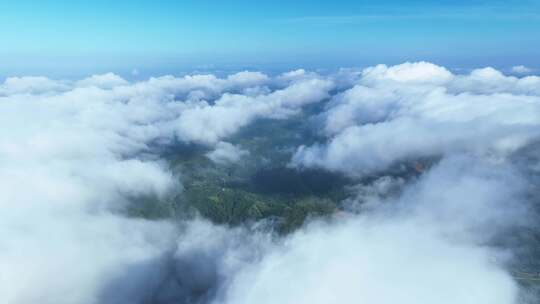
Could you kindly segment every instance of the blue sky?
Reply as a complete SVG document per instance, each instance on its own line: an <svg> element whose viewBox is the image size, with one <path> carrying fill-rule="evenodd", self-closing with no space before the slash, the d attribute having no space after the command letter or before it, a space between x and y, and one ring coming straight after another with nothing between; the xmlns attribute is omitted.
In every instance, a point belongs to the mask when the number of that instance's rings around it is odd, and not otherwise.
<svg viewBox="0 0 540 304"><path fill-rule="evenodd" d="M380 63L397 63L405 61L427 60L455 68L467 68L490 65L501 68L521 64L535 67L540 66L540 0L448 1L404 0L354 1L265 1L164 1L123 1L76 1L60 0L54 1L0 0L0 75L24 73L61 74L89 73L109 71L126 72L135 69L149 73L172 73L200 69L259 69L280 70L298 67L317 68L334 68L344 66L362 66Z"/></svg>

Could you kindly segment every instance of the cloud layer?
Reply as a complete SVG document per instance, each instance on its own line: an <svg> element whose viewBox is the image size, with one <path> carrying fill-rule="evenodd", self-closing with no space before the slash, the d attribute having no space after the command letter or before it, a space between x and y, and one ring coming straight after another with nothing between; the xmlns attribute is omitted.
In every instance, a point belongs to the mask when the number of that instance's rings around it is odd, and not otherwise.
<svg viewBox="0 0 540 304"><path fill-rule="evenodd" d="M323 134L329 138L327 142L309 147L301 146L291 161L295 166L321 167L357 175L366 174L387 168L397 162L410 159L465 152L486 155L506 156L538 138L540 121L540 78L535 76L522 78L508 77L491 68L475 70L467 75L454 75L444 68L429 63L419 62L389 67L382 65L366 69L358 84L333 98L321 115Z"/></svg>
<svg viewBox="0 0 540 304"><path fill-rule="evenodd" d="M3 303L107 303L108 299L101 299L98 292L107 286L109 280L131 269L131 265L158 259L172 248L177 233L173 224L163 221L147 221L121 215L132 200L149 197L161 202L182 188L167 166L156 153L158 147L178 141L218 146L209 156L217 161L234 161L244 152L220 141L255 119L262 117L282 119L298 113L303 105L325 99L333 82L315 77L278 83L262 73L241 72L223 79L210 75L197 75L178 78L167 76L136 83L130 83L114 74L97 75L78 81L57 81L42 77L7 78L0 88L0 182L1 201L0 254L0 292Z"/></svg>
<svg viewBox="0 0 540 304"><path fill-rule="evenodd" d="M523 291L512 276L513 248L501 241L501 235L534 224L531 202L536 195L531 176L540 172L538 161L526 156L525 166L514 161L536 142L540 134L540 77L509 77L489 67L459 76L440 66L421 62L392 66L380 65L359 71L346 69L324 76L301 69L273 77L257 72L242 72L222 78L211 75L167 76L131 83L114 74L95 75L78 81L59 81L41 77L8 77L0 87L0 208L0 301L7 303L311 303L443 303L508 304L523 303ZM317 167L350 175L357 183L348 199L339 204L342 211L325 220L315 220L288 236L274 235L271 221L263 221L234 228L219 226L200 220L148 220L126 215L129 206L144 198L166 205L183 187L159 151L178 142L206 146L206 157L218 164L234 165L251 151L227 142L231 136L257 119L288 119L300 113L305 106L324 102L323 111L312 118L314 130L322 136L320 144L300 146L291 157L291 165L298 168ZM422 164L415 173L396 177L393 168L412 161ZM372 181L361 178L376 173L378 178Z"/></svg>

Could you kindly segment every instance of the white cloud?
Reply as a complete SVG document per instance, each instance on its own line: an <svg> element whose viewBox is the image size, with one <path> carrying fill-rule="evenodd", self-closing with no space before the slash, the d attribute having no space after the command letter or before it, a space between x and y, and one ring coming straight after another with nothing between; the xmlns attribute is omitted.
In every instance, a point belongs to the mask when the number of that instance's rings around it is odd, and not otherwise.
<svg viewBox="0 0 540 304"><path fill-rule="evenodd" d="M29 92L0 98L0 111L5 115L0 124L0 190L3 194L0 205L4 211L0 216L0 239L2 272L0 276L2 301L9 303L92 303L97 300L99 290L113 277L126 270L127 265L157 257L168 249L174 229L171 224L126 218L113 214L123 209L130 197L149 196L162 197L179 186L171 174L161 162L139 158L133 155L145 149L147 141L152 138L147 126L137 127L135 120L140 117L140 106L129 107L114 101L110 94L96 88L67 90L63 92L45 91L36 92L32 87ZM146 110L143 117L151 116L153 110Z"/></svg>
<svg viewBox="0 0 540 304"><path fill-rule="evenodd" d="M214 162L220 164L235 163L241 160L241 158L249 154L250 151L244 150L239 147L226 142L219 142L216 146L214 150L206 154L207 157Z"/></svg>
<svg viewBox="0 0 540 304"><path fill-rule="evenodd" d="M80 81L57 81L42 77L8 78L0 87L0 187L1 197L0 232L0 294L4 303L114 303L116 293L128 297L137 293L136 286L143 290L148 284L148 277L136 273L141 265L148 265L148 276L155 279L161 275L160 265L173 249L177 231L173 224L163 221L150 221L123 216L124 209L135 198L165 198L182 188L167 166L152 149L157 144L166 144L177 140L217 145L214 156L220 159L233 160L244 152L219 141L255 119L264 117L282 119L298 113L303 105L325 99L333 84L328 80L306 79L272 92L256 88L274 80L261 73L242 72L225 78L208 75L193 75L180 78L168 76L130 83L114 74L96 75ZM261 93L248 96L239 94L250 87ZM115 280L129 273L131 277L123 283ZM118 285L117 293L107 291ZM121 296L116 301L124 303Z"/></svg>
<svg viewBox="0 0 540 304"><path fill-rule="evenodd" d="M0 85L0 97L8 95L19 94L31 94L50 93L54 93L59 91L63 91L69 88L65 83L59 81L55 81L45 77L33 76L27 76L25 77L10 77L5 79L4 83Z"/></svg>
<svg viewBox="0 0 540 304"><path fill-rule="evenodd" d="M534 71L533 70L533 69L527 67L523 65L519 65L517 66L513 66L511 69L511 71L517 74L528 74Z"/></svg>
<svg viewBox="0 0 540 304"><path fill-rule="evenodd" d="M509 93L519 95L540 95L540 77L536 76L530 76L519 78L512 76L506 76L498 70L488 67L474 70L468 75L457 75L453 82L448 85L448 89L453 93L467 92L479 94Z"/></svg>
<svg viewBox="0 0 540 304"><path fill-rule="evenodd" d="M264 254L259 261L242 268L228 290L225 303L399 303L496 303L505 304L518 303L518 286L504 267L506 253L483 245L495 234L526 219L527 212L521 201L515 199L524 189L523 181L508 166L469 158L458 157L445 160L416 183L406 187L402 196L379 202L379 207L352 217L339 218L332 224L315 223L294 234L281 245Z"/></svg>
<svg viewBox="0 0 540 304"><path fill-rule="evenodd" d="M365 69L362 74L362 81L366 83L379 83L387 81L400 83L417 84L443 84L451 80L453 77L452 73L443 67L438 66L427 62L420 62L412 63L408 62L406 63L389 67L385 65L381 64L374 67L370 67Z"/></svg>
<svg viewBox="0 0 540 304"><path fill-rule="evenodd" d="M117 75L112 73L108 73L106 74L98 75L94 75L85 79L81 80L76 83L76 86L83 87L94 86L105 89L108 89L128 84L128 82Z"/></svg>
<svg viewBox="0 0 540 304"><path fill-rule="evenodd" d="M418 157L445 155L451 153L466 152L504 156L522 147L539 136L540 116L540 95L535 84L539 80L531 77L523 78L507 77L492 68L476 70L469 75L452 76L445 69L422 63L388 68L384 67L368 68L358 85L333 98L322 115L324 133L328 138L328 142L308 147L300 147L292 160L292 165L321 167L357 175L385 169L397 161ZM397 77L409 70L413 76ZM398 71L387 77L385 71ZM380 71L373 76L375 69Z"/></svg>
<svg viewBox="0 0 540 304"><path fill-rule="evenodd" d="M397 182L394 186L403 187L400 195L388 197L370 197L371 208L346 216L338 216L327 222L316 221L287 237L278 240L264 229L264 224L234 228L216 226L200 220L186 223L165 274L148 279L149 269L139 276L143 282L137 290L123 288L119 291L126 298L141 301L151 294L154 301L159 303L168 301L214 303L326 303L334 301L341 303L371 302L384 303L436 303L512 304L519 303L520 288L506 268L512 257L501 245L497 237L515 227L527 224L529 211L523 195L527 190L527 184L520 172L515 170L510 163L462 156L445 159L412 183ZM388 185L388 179L376 182L373 186L384 192ZM129 274L118 279L125 284ZM500 247L490 246L495 239Z"/></svg>
<svg viewBox="0 0 540 304"><path fill-rule="evenodd" d="M497 236L527 222L530 213L525 202L529 189L527 177L507 158L539 137L540 101L537 77L512 78L490 68L476 70L467 75L454 75L444 68L422 62L389 67L382 65L364 70L361 77L355 71L325 77L302 70L272 78L257 72L242 72L222 79L212 75L167 76L131 83L113 74L90 77L80 82L50 80L46 78L9 78L0 87L0 206L4 212L0 213L0 295L5 303L138 303L142 302L255 303L435 303L516 304L520 290L506 268L511 258L507 252L490 246ZM153 197L166 199L182 187L153 147L177 141L203 143L214 149L207 156L215 161L235 162L248 152L223 140L258 118L286 119L300 112L304 106L325 100L334 88L355 86L333 98L320 116L325 143L300 148L292 159L295 165L321 167L354 175L382 171L398 161L441 155L441 161L415 179L383 177L371 184L356 186L358 193L347 201L352 210L361 212L314 223L283 239L269 233L266 221L241 228L218 227L200 220L177 223L144 220L125 216L123 211L133 198Z"/></svg>
<svg viewBox="0 0 540 304"><path fill-rule="evenodd" d="M231 82L238 86L247 87L251 87L261 85L269 82L270 78L266 75L260 72L256 72L242 71L227 77L227 81Z"/></svg>
<svg viewBox="0 0 540 304"><path fill-rule="evenodd" d="M287 118L298 113L303 105L321 101L328 97L328 93L332 86L332 82L325 80L312 79L296 82L285 88L265 95L249 96L234 94L224 94L211 105L205 102L190 103L183 105L184 109L172 127L181 140L194 141L209 144L213 144L235 132L240 128L258 118L266 117L280 119Z"/></svg>
<svg viewBox="0 0 540 304"><path fill-rule="evenodd" d="M303 69L299 69L295 70L283 73L277 79L285 82L289 82L304 79L307 75L308 77L310 73Z"/></svg>
<svg viewBox="0 0 540 304"><path fill-rule="evenodd" d="M418 303L508 304L515 303L517 296L517 286L509 275L490 262L490 252L480 247L474 248L457 245L446 241L424 227L403 221L374 224L364 217L350 222L320 227L311 227L309 231L298 234L288 241L285 248L263 257L260 263L244 271L236 278L230 290L226 303L331 303Z"/></svg>

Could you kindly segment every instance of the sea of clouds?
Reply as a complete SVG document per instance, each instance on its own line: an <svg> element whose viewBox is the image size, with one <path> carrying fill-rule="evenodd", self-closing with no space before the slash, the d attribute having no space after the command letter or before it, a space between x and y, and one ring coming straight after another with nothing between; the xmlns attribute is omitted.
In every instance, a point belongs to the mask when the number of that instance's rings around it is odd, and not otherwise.
<svg viewBox="0 0 540 304"><path fill-rule="evenodd" d="M131 83L114 74L95 75L81 80L55 80L43 77L11 77L0 85L0 303L224 303L411 303L510 304L531 301L512 275L514 248L496 241L511 230L534 225L540 167L538 158L523 154L536 145L540 135L540 76L510 77L490 67L459 75L432 63L420 62L392 66L380 65L362 70L343 70L327 75L298 70L271 77L259 72L241 72L222 78L211 75L165 76ZM183 190L178 178L160 154L161 149L178 143L203 145L208 148L207 157L217 163L238 163L251 152L226 141L229 137L258 119L289 119L301 113L304 106L323 102L323 111L313 116L311 123L323 140L318 144L296 147L289 165L297 169L322 168L358 178L375 173L381 177L374 182L357 186L355 194L345 201L349 212L328 220L311 221L295 233L282 237L272 234L265 222L234 228L213 225L201 219L188 221L150 220L127 216L125 210L133 200L147 196L161 202ZM384 175L386 171L404 162L428 158L437 160L412 181Z"/></svg>

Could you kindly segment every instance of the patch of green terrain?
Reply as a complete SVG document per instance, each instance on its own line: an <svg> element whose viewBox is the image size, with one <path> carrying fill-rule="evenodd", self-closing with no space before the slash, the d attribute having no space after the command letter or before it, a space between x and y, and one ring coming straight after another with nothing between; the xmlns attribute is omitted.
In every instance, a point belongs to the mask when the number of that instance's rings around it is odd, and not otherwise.
<svg viewBox="0 0 540 304"><path fill-rule="evenodd" d="M377 175L365 176L360 180L320 169L306 169L300 170L289 168L288 163L299 145L310 145L323 140L316 133L309 115L301 114L294 119L280 120L263 119L253 123L226 140L250 152L237 163L215 164L204 155L212 149L202 145L177 143L162 153L179 176L183 187L181 193L170 202L159 202L152 204L150 199L142 200L129 210L130 215L148 218L178 217L183 218L200 215L218 224L234 225L268 219L281 232L289 232L301 226L307 218L330 215L338 211L341 202L350 195L347 186L377 180ZM412 161L407 165L398 165L384 173L402 177L420 175L423 167L414 169L416 162ZM422 164L430 165L425 159Z"/></svg>
<svg viewBox="0 0 540 304"><path fill-rule="evenodd" d="M312 196L313 197L285 197L281 196L265 195L258 193L254 193L235 188L217 187L214 185L207 184L187 187L184 193L186 199L184 207L192 208L204 217L220 224L237 225L251 221L255 221L263 219L272 219L280 232L288 232L302 225L308 216L321 216L333 213L336 209L336 204L330 199Z"/></svg>
<svg viewBox="0 0 540 304"><path fill-rule="evenodd" d="M337 210L339 202L347 197L344 186L351 181L342 175L316 169L302 170L291 169L286 166L298 145L315 142L316 137L308 126L309 122L302 117L291 120L261 120L240 131L228 141L251 153L236 164L214 164L204 154L210 150L200 147L178 147L170 157L172 165L182 176L181 181L184 188L181 195L176 200L176 207L181 216L192 216L197 213L219 224L235 225L266 219L272 221L279 232L289 232L302 225L307 218L332 214Z"/></svg>

